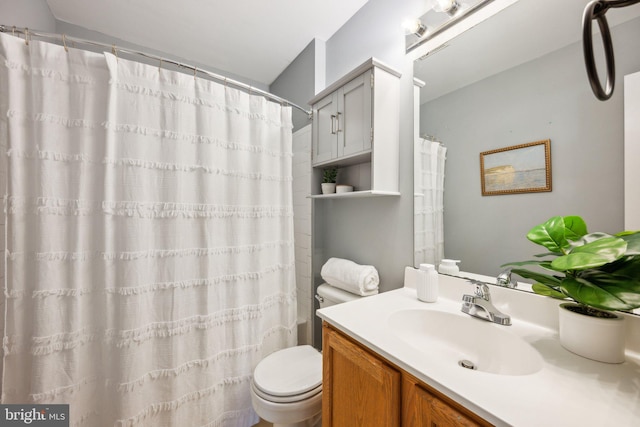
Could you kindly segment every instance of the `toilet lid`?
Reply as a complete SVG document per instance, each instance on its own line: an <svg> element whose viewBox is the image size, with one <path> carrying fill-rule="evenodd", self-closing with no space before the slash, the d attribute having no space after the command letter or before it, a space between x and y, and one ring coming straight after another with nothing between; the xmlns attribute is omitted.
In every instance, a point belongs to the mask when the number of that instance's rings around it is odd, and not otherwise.
<svg viewBox="0 0 640 427"><path fill-rule="evenodd" d="M288 396L300 394L316 388L322 384L322 355L316 349L308 345L304 345L289 348L274 352L258 363L254 371L254 376L253 380L256 387L263 392L273 396Z"/></svg>

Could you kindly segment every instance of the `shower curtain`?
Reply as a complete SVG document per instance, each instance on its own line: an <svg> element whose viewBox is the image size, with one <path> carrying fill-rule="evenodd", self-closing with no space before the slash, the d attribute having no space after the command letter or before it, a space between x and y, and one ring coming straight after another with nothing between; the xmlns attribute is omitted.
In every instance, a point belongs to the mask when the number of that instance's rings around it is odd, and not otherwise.
<svg viewBox="0 0 640 427"><path fill-rule="evenodd" d="M0 34L0 139L6 183L5 296L2 391L2 403L69 403L72 426L249 426L259 420L251 408L249 389L253 368L267 353L296 344L296 315L291 176L291 109L210 81L109 55L82 51Z"/></svg>
<svg viewBox="0 0 640 427"><path fill-rule="evenodd" d="M428 263L437 266L444 257L444 185L446 149L440 142L419 138L414 145L414 263L415 267L422 263Z"/></svg>

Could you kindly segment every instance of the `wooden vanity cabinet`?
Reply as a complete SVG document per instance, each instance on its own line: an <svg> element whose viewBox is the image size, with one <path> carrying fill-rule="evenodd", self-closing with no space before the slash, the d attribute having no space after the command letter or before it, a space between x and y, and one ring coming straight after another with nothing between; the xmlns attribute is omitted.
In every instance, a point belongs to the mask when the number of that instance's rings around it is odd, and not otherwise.
<svg viewBox="0 0 640 427"><path fill-rule="evenodd" d="M392 427L400 425L401 375L399 371L369 351L360 346L339 332L324 324L323 329L323 376L322 421L323 427L354 427L361 426Z"/></svg>
<svg viewBox="0 0 640 427"><path fill-rule="evenodd" d="M492 425L475 414L364 347L325 322L323 326L323 384L322 423L323 427L386 427L397 426L420 427L457 427L488 426Z"/></svg>
<svg viewBox="0 0 640 427"><path fill-rule="evenodd" d="M488 426L492 425L460 405L432 389L407 373L404 372L402 390L402 425L414 427L469 427Z"/></svg>

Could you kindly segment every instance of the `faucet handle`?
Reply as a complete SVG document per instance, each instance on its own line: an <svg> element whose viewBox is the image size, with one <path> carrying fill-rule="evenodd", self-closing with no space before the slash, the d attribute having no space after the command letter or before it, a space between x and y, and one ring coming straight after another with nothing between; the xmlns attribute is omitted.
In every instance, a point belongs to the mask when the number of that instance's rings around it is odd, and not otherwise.
<svg viewBox="0 0 640 427"><path fill-rule="evenodd" d="M471 279L467 281L473 285L474 285L474 292L475 296L483 299L489 301L490 299L490 290L488 286L483 282L472 279Z"/></svg>

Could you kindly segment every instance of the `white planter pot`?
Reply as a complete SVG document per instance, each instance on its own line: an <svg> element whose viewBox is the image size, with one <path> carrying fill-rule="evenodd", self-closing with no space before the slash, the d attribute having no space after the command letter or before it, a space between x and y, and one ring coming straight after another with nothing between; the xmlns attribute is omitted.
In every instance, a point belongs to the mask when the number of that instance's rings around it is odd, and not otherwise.
<svg viewBox="0 0 640 427"><path fill-rule="evenodd" d="M586 358L607 363L622 363L625 359L625 330L624 317L614 313L615 318L602 318L590 316L574 312L565 307L579 305L571 303L565 303L559 305L559 333L561 345L567 350Z"/></svg>
<svg viewBox="0 0 640 427"><path fill-rule="evenodd" d="M321 183L321 187L323 195L324 194L331 194L336 192L336 183Z"/></svg>

